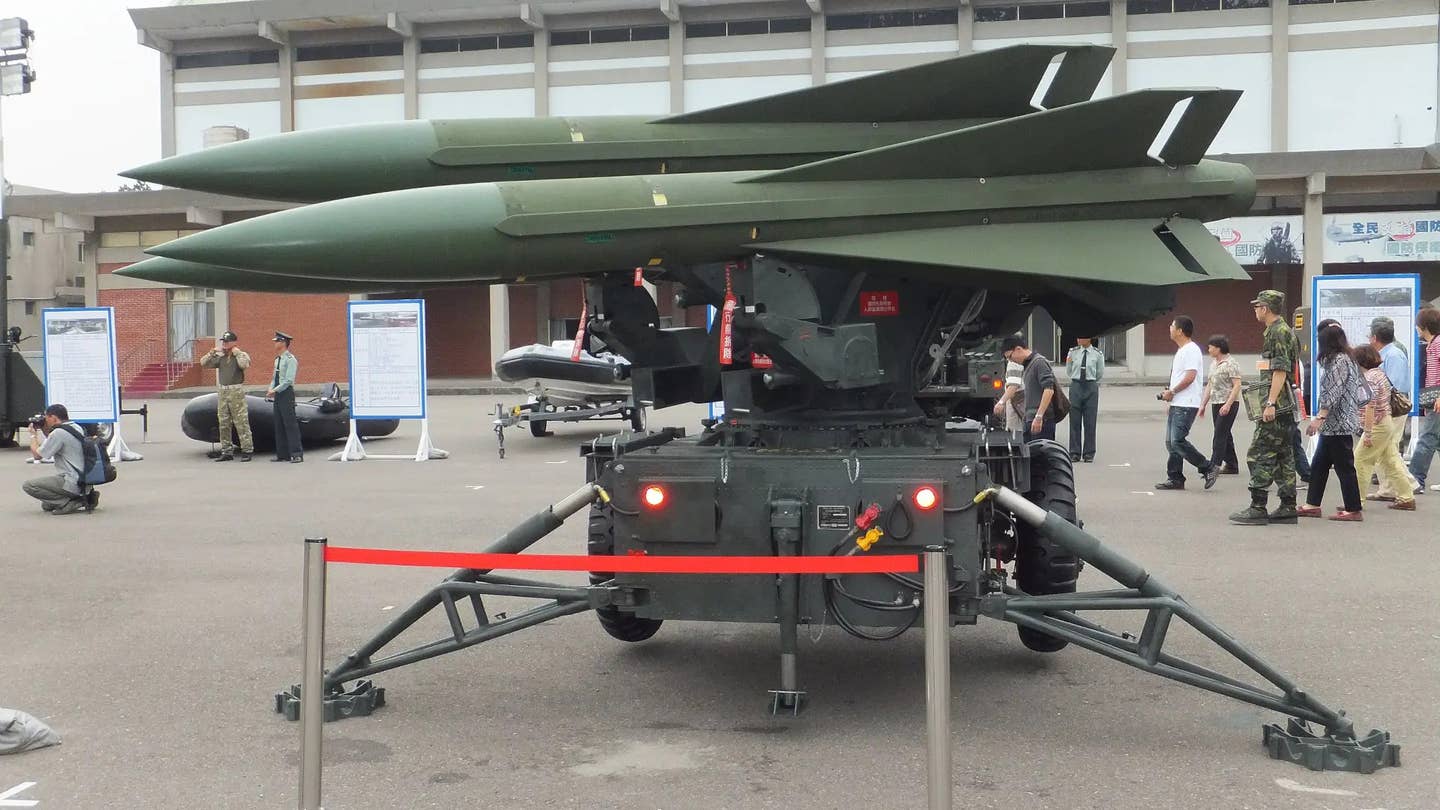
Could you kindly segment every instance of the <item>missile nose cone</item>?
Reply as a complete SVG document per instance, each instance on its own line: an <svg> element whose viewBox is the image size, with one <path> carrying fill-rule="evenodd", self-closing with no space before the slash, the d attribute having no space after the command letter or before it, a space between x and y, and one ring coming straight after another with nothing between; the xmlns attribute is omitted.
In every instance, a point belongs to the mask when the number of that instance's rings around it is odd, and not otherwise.
<svg viewBox="0 0 1440 810"><path fill-rule="evenodd" d="M113 271L113 275L162 283L180 284L188 286L211 286L209 285L190 285L191 280L199 277L202 272L223 271L227 269L195 264L159 257L154 257Z"/></svg>
<svg viewBox="0 0 1440 810"><path fill-rule="evenodd" d="M147 253L173 259L285 276L365 281L428 282L499 279L509 258L508 238L494 229L507 213L498 187L487 184L414 189L331 201L236 222L150 248Z"/></svg>
<svg viewBox="0 0 1440 810"><path fill-rule="evenodd" d="M433 185L439 181L429 158L439 147L430 121L410 121L303 131L236 142L173 157L120 172L123 177L179 188L258 199L308 202L368 194L399 188Z"/></svg>

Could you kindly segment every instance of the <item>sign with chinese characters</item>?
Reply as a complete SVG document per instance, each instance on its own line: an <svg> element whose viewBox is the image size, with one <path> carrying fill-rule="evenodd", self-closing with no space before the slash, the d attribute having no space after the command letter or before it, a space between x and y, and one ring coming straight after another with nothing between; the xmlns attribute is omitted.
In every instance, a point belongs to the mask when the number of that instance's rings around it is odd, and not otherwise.
<svg viewBox="0 0 1440 810"><path fill-rule="evenodd" d="M1324 259L1328 263L1394 262L1409 261L1440 261L1440 211L1417 211L1330 215L1326 217Z"/></svg>
<svg viewBox="0 0 1440 810"><path fill-rule="evenodd" d="M90 308L47 308L42 311L45 391L46 403L65 405L72 422L116 422L119 418L119 407L113 309L108 307Z"/></svg>
<svg viewBox="0 0 1440 810"><path fill-rule="evenodd" d="M1206 224L1210 231L1241 265L1298 264L1303 263L1303 218L1299 216L1276 216L1272 217L1250 217L1225 219Z"/></svg>
<svg viewBox="0 0 1440 810"><path fill-rule="evenodd" d="M349 301L348 316L350 345L351 413L354 419L423 419L426 415L426 375L424 301L412 300Z"/></svg>
<svg viewBox="0 0 1440 810"><path fill-rule="evenodd" d="M1319 275L1312 280L1313 323L1319 323L1326 319L1335 319L1344 330L1349 344L1353 347L1368 344L1371 327L1377 318L1390 318L1397 339L1396 344L1404 350L1408 341L1406 336L1415 334L1415 323L1419 302L1419 276L1415 274ZM1316 360L1318 353L1317 337L1314 331L1306 330L1311 344L1311 360L1310 379L1318 381L1321 373ZM1313 414L1318 408L1319 384L1308 386ZM1412 376L1417 370L1412 362L1411 369Z"/></svg>

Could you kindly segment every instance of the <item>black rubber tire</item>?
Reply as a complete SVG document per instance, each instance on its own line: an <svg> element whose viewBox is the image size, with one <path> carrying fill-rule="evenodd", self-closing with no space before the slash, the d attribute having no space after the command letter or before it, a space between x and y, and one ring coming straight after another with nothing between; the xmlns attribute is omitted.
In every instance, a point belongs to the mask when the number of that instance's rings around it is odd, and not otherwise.
<svg viewBox="0 0 1440 810"><path fill-rule="evenodd" d="M614 607L602 607L594 610L600 625L607 634L619 640L633 643L647 640L656 634L664 621L660 619L643 618ZM604 509L592 507L590 512L588 553L594 555L611 555L614 550L614 533L612 517ZM591 584L603 583L613 578L613 574L591 572L589 576Z"/></svg>
<svg viewBox="0 0 1440 810"><path fill-rule="evenodd" d="M1019 588L1031 595L1073 593L1083 564L1078 558L1059 548L1027 524L1017 522L1018 547L1016 559L1016 581ZM1078 526L1075 482L1072 463L1067 448L1052 440L1035 440L1028 444L1031 472L1029 486L1025 494L1028 500ZM1055 652L1065 648L1069 643L1043 632L1022 626L1017 628L1022 643L1029 649L1039 652Z"/></svg>
<svg viewBox="0 0 1440 810"><path fill-rule="evenodd" d="M539 420L531 420L528 424L532 436L538 438L547 436L547 422Z"/></svg>

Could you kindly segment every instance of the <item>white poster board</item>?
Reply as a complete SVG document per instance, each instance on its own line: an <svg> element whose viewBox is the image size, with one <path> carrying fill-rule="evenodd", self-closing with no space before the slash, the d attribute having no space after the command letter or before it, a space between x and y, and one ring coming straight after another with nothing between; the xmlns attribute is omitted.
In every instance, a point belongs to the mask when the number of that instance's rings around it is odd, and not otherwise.
<svg viewBox="0 0 1440 810"><path fill-rule="evenodd" d="M120 419L119 406L113 307L89 308L49 308L42 310L42 325L46 404L64 404L72 421L79 423L116 423Z"/></svg>
<svg viewBox="0 0 1440 810"><path fill-rule="evenodd" d="M1417 274L1367 274L1363 275L1318 276L1313 279L1312 300L1314 307L1312 322L1317 324L1328 318L1339 321L1352 347L1368 344L1371 324L1376 317L1388 317L1394 322L1395 342L1411 359L1412 392L1416 390L1415 383L1418 365L1415 361L1415 319L1420 299L1420 282ZM1312 329L1310 334L1311 352L1310 379L1318 381L1316 332ZM1312 414L1318 407L1319 384L1310 385Z"/></svg>
<svg viewBox="0 0 1440 810"><path fill-rule="evenodd" d="M352 419L426 419L426 371L424 301L406 300L351 301L348 306L351 411Z"/></svg>
<svg viewBox="0 0 1440 810"><path fill-rule="evenodd" d="M1440 211L1394 211L1333 215L1328 217L1325 230L1324 259L1326 263L1361 263L1440 260Z"/></svg>

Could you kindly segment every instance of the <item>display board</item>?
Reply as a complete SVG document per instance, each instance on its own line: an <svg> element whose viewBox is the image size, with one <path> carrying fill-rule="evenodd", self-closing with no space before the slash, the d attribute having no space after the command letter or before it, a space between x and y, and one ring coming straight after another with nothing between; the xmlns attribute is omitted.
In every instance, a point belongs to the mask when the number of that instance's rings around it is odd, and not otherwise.
<svg viewBox="0 0 1440 810"><path fill-rule="evenodd" d="M1230 218L1207 223L1207 227L1239 264L1245 265L1298 264L1303 263L1303 216L1287 216Z"/></svg>
<svg viewBox="0 0 1440 810"><path fill-rule="evenodd" d="M1440 260L1440 210L1343 214L1326 217L1324 259L1328 263L1361 263Z"/></svg>
<svg viewBox="0 0 1440 810"><path fill-rule="evenodd" d="M1394 321L1396 344L1411 358L1412 388L1413 393L1418 368L1415 362L1415 319L1419 304L1420 276L1413 274L1369 274L1361 275L1318 276L1313 279L1312 295L1313 311L1312 324L1330 318L1340 322L1352 347L1368 344L1371 324L1376 317L1387 317ZM1316 332L1311 328L1309 337L1311 348L1310 379L1318 381ZM1316 412L1319 384L1309 386L1312 413Z"/></svg>
<svg viewBox="0 0 1440 810"><path fill-rule="evenodd" d="M90 308L46 308L42 312L45 394L47 404L60 404L65 406L73 423L119 422L119 405L113 307Z"/></svg>
<svg viewBox="0 0 1440 810"><path fill-rule="evenodd" d="M426 370L424 301L412 300L351 301L348 305L348 317L351 399L351 413L353 419L424 419L426 415Z"/></svg>

